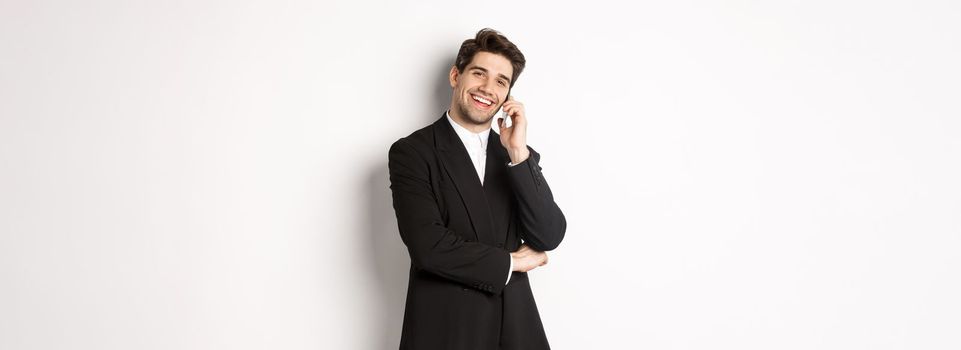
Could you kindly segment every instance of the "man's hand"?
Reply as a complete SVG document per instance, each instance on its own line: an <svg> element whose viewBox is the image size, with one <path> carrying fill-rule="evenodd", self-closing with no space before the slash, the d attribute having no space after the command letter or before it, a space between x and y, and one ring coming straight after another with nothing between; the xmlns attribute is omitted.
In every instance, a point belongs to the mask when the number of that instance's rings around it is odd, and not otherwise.
<svg viewBox="0 0 961 350"><path fill-rule="evenodd" d="M536 268L547 264L548 258L546 252L536 251L524 243L517 251L510 253L513 260L513 271L522 272L527 272Z"/></svg>
<svg viewBox="0 0 961 350"><path fill-rule="evenodd" d="M523 104L515 100L512 96L508 96L508 100L502 105L502 111L510 117L512 122L511 127L506 127L506 121L504 117L498 117L498 123L501 143L507 150L513 164L518 164L526 160L529 156L529 152L526 141L526 134L527 122Z"/></svg>

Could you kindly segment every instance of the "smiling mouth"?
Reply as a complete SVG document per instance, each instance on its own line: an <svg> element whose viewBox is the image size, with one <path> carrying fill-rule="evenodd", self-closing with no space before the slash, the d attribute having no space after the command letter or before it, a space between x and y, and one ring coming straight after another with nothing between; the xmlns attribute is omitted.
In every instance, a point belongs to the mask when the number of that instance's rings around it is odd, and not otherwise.
<svg viewBox="0 0 961 350"><path fill-rule="evenodd" d="M479 108L484 110L489 109L494 105L494 101L477 95L471 94L470 95L474 105Z"/></svg>

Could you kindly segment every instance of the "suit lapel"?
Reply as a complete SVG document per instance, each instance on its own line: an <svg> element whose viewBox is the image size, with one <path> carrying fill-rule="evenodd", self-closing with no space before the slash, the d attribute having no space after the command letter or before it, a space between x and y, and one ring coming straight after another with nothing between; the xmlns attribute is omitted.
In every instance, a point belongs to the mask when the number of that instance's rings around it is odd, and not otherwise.
<svg viewBox="0 0 961 350"><path fill-rule="evenodd" d="M467 210L471 223L480 242L493 242L491 215L487 200L482 186L465 147L456 134L445 115L433 124L436 146L440 155L440 162L445 171L451 179L461 198ZM488 156L487 170L489 169L490 157ZM492 147L489 143L488 150ZM487 179L485 174L485 184Z"/></svg>
<svg viewBox="0 0 961 350"><path fill-rule="evenodd" d="M511 207L512 194L508 181L507 164L510 160L507 151L501 144L499 135L492 130L489 136L487 151L487 160L485 174L484 189L491 214L494 229L492 233L496 243L507 243L509 232L508 227L499 225L505 225L509 223L513 214Z"/></svg>

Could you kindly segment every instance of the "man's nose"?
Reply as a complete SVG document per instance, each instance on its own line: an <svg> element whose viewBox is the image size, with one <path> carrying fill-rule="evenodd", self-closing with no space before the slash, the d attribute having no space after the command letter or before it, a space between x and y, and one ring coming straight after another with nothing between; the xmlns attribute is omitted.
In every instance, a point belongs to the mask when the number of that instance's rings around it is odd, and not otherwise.
<svg viewBox="0 0 961 350"><path fill-rule="evenodd" d="M481 85L480 90L490 95L493 95L493 85L496 84L494 81L488 80L483 84Z"/></svg>

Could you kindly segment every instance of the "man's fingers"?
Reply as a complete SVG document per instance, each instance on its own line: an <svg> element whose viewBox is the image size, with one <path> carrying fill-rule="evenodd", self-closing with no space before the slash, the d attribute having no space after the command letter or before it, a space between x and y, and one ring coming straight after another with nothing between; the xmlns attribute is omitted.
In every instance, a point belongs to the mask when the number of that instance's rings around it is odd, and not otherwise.
<svg viewBox="0 0 961 350"><path fill-rule="evenodd" d="M503 104L501 108L504 112L512 114L517 112L522 111L523 106L524 105L519 102L513 101L508 101Z"/></svg>
<svg viewBox="0 0 961 350"><path fill-rule="evenodd" d="M531 264L527 267L522 269L523 272L527 272L537 268L538 267L546 265L548 262L548 257L547 253L535 250L525 243L520 246L516 251L512 253L513 257L524 259L525 263L523 265Z"/></svg>

